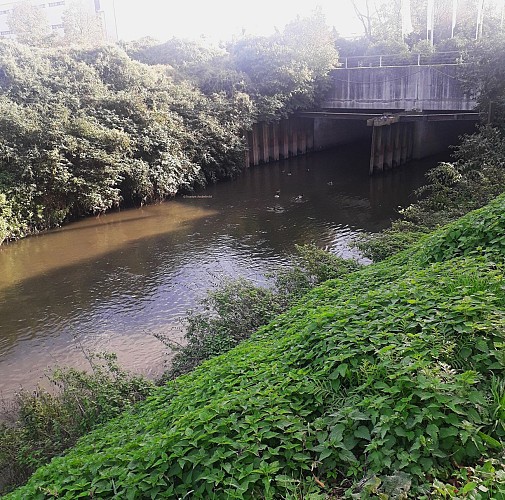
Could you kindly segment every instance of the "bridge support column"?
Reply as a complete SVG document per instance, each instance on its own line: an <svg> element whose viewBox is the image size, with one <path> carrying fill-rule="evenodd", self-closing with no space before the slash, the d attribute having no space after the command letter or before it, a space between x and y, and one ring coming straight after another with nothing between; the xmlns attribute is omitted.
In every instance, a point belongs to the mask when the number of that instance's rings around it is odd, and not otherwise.
<svg viewBox="0 0 505 500"><path fill-rule="evenodd" d="M408 124L404 124L401 128L401 136L400 159L400 165L402 165L406 163L407 162L408 152L409 131L409 127L410 128Z"/></svg>
<svg viewBox="0 0 505 500"><path fill-rule="evenodd" d="M379 126L374 126L372 134L372 142L370 160L370 176L375 172L382 172L384 169L384 156L383 133L383 127Z"/></svg>
<svg viewBox="0 0 505 500"><path fill-rule="evenodd" d="M400 122L398 116L383 117L371 119L367 121L368 125L373 127L369 170L370 176L376 172L382 172L396 167L403 164L411 158L413 145L413 129L412 124Z"/></svg>
<svg viewBox="0 0 505 500"><path fill-rule="evenodd" d="M392 167L395 168L401 166L401 139L400 141L401 133L401 129L402 125L399 123L394 126L393 136L393 150Z"/></svg>
<svg viewBox="0 0 505 500"><path fill-rule="evenodd" d="M392 125L385 127L384 140L384 169L388 170L393 167L393 136L392 129L398 124L392 124Z"/></svg>

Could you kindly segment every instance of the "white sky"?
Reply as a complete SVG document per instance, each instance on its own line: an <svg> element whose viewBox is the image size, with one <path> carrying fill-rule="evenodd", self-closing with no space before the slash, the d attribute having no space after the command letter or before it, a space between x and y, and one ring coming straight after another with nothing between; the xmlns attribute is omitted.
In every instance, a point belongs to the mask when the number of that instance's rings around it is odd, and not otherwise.
<svg viewBox="0 0 505 500"><path fill-rule="evenodd" d="M339 33L344 36L361 35L361 26L354 13L350 0L253 0L246 2L242 0L115 0L115 4L119 38L126 40L138 39L144 36L152 36L162 41L167 40L173 36L194 39L204 35L211 41L228 40L245 30L249 34L270 34L274 32L274 27L281 29L290 21L296 18L297 14L307 16L319 5L323 8L328 26L335 26Z"/></svg>

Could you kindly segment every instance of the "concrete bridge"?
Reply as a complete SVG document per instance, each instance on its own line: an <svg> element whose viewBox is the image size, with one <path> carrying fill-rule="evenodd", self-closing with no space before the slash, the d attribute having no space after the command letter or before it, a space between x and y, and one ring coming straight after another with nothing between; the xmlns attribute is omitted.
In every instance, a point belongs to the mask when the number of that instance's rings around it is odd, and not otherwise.
<svg viewBox="0 0 505 500"><path fill-rule="evenodd" d="M314 150L326 149L343 144L365 140L371 143L370 174L399 166L413 159L423 158L445 150L452 144L456 144L460 135L472 132L479 117L473 110L476 104L472 97L465 93L462 86L461 69L465 63L462 54L455 52L432 55L428 57L411 54L404 56L368 56L344 59L339 68L334 70L331 75L333 84L320 110L300 113L290 119L268 124L258 123L248 137L249 147L248 162L253 165L298 155Z"/></svg>

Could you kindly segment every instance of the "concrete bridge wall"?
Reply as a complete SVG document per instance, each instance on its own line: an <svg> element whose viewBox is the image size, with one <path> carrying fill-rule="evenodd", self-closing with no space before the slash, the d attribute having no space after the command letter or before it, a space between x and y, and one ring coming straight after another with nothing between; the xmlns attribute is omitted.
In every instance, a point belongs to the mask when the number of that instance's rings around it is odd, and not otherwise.
<svg viewBox="0 0 505 500"><path fill-rule="evenodd" d="M461 65L446 65L420 66L386 67L366 67L333 70L332 74L333 86L322 108L353 110L351 109L388 110L453 111L469 111L475 108L476 102L465 94L461 86Z"/></svg>

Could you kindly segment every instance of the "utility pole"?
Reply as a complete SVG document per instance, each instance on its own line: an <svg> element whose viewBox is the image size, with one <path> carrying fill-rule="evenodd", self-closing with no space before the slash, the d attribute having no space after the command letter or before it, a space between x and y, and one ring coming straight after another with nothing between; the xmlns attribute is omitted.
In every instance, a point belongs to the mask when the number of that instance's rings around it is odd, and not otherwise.
<svg viewBox="0 0 505 500"><path fill-rule="evenodd" d="M478 5L477 18L475 39L478 40L482 38L483 28L484 6L485 0L479 0Z"/></svg>
<svg viewBox="0 0 505 500"><path fill-rule="evenodd" d="M451 38L454 38L454 33L457 21L457 14L458 4L458 0L453 0L452 5L453 3L452 10L452 15L451 34Z"/></svg>
<svg viewBox="0 0 505 500"><path fill-rule="evenodd" d="M434 0L428 0L427 7L427 25L426 23L427 29L426 38L430 43L432 47L434 43Z"/></svg>
<svg viewBox="0 0 505 500"><path fill-rule="evenodd" d="M116 40L116 44L119 40L118 29L116 12L115 1L116 0L112 0L112 4L114 23L115 32Z"/></svg>

